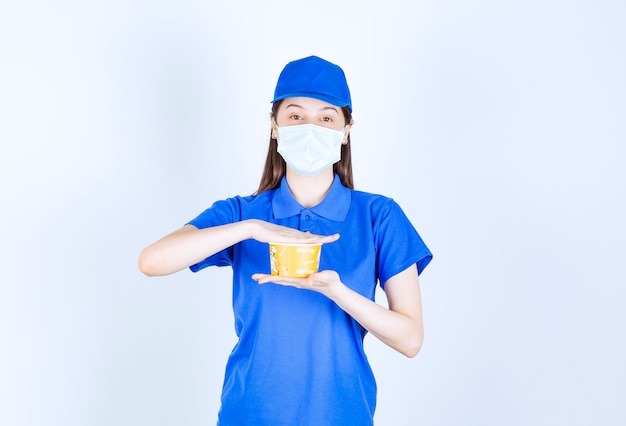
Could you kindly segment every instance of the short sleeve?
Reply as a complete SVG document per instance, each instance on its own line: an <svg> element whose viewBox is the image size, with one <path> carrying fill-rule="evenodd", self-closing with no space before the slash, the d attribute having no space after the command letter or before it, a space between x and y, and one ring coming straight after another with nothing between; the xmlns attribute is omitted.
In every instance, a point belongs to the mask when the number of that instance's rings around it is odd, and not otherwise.
<svg viewBox="0 0 626 426"><path fill-rule="evenodd" d="M216 226L232 223L239 220L239 203L233 198L215 202L212 206L190 221L186 224L192 225L199 229L203 229ZM209 266L232 266L233 260L233 251L231 246L208 257L202 261L190 266L191 272L197 272Z"/></svg>
<svg viewBox="0 0 626 426"><path fill-rule="evenodd" d="M381 286L393 276L403 271L413 264L416 264L419 275L423 271L432 259L432 254L416 230L398 204L393 199L387 199L376 216L375 233L377 252L377 271Z"/></svg>

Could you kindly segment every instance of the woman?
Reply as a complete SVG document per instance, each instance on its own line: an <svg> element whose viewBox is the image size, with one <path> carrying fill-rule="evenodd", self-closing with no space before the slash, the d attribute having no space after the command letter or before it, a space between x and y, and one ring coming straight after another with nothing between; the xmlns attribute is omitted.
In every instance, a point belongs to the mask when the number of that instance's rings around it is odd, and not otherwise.
<svg viewBox="0 0 626 426"><path fill-rule="evenodd" d="M223 426L240 425L339 425L372 425L376 399L376 383L363 349L363 338L368 331L392 348L409 357L414 357L420 349L424 337L418 275L433 257L398 205L389 198L354 190L350 155L351 99L344 73L338 66L314 56L288 63L280 74L273 101L269 152L259 189L254 195L219 201L183 227L143 250L139 259L139 268L147 275L166 275L188 267L195 272L208 266L231 266L233 270L233 305L238 341L227 362L218 424ZM269 275L269 241L288 243L323 243L319 272L304 279ZM389 309L373 302L377 281L386 293Z"/></svg>

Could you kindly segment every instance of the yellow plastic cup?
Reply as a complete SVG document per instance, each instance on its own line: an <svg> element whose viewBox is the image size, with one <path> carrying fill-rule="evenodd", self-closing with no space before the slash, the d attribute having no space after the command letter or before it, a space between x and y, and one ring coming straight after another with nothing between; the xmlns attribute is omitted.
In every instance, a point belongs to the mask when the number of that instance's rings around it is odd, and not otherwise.
<svg viewBox="0 0 626 426"><path fill-rule="evenodd" d="M295 244L269 243L271 275L293 277L306 277L319 271L318 270L322 244Z"/></svg>

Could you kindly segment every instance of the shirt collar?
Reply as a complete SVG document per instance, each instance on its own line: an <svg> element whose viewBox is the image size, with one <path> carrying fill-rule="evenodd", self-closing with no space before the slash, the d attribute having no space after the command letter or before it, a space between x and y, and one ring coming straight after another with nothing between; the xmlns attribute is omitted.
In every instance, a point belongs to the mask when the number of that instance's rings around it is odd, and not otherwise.
<svg viewBox="0 0 626 426"><path fill-rule="evenodd" d="M340 222L344 221L350 208L351 198L351 190L341 184L339 176L335 174L333 182L328 192L321 203L309 209L315 214L331 220ZM273 214L276 219L280 219L285 218L299 214L305 209L293 196L286 180L286 176L283 176L280 187L275 192L273 196L272 203Z"/></svg>

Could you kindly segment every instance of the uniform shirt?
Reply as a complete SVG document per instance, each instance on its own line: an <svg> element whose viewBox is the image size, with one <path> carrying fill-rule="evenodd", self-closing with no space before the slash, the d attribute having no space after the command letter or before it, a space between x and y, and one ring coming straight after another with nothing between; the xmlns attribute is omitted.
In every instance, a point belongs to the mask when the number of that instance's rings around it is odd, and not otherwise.
<svg viewBox="0 0 626 426"><path fill-rule="evenodd" d="M233 267L233 303L235 326L238 341L227 361L218 425L319 426L372 425L376 401L376 383L363 348L363 339L367 331L328 298L317 292L272 284L260 285L250 278L255 273L270 273L269 245L250 238L221 251L190 267L194 272L212 265ZM236 197L217 202L189 223L200 229L250 219L257 219L321 235L342 234L339 240L322 246L319 270L335 270L344 284L373 301L377 282L384 286L388 279L415 263L420 273L432 259L431 253L396 202L388 197L347 189L336 175L332 186L322 202L307 210L295 200L284 177L280 187L254 196Z"/></svg>

